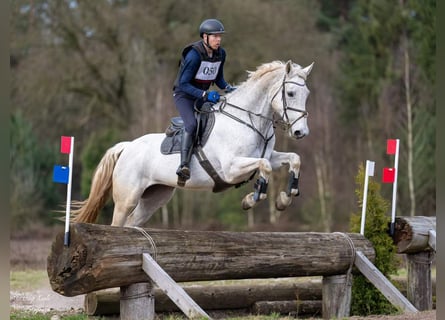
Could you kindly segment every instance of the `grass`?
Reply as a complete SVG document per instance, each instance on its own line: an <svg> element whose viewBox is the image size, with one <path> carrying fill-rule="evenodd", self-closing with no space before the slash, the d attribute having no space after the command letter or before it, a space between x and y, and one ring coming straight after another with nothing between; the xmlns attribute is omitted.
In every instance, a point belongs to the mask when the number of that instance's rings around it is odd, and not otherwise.
<svg viewBox="0 0 445 320"><path fill-rule="evenodd" d="M46 270L27 270L25 271L10 271L10 290L14 290L29 291L41 287L49 282L48 277Z"/></svg>
<svg viewBox="0 0 445 320"><path fill-rule="evenodd" d="M10 316L10 320L51 320L53 316L57 315L60 317L56 319L71 320L107 320L112 318L104 317L94 317L88 316L84 314L62 314L55 312L51 312L45 313L28 311L12 310ZM297 320L293 317L284 317L276 313L274 313L268 316L256 316L234 317L230 317L226 320L271 320L276 319L291 320ZM167 315L158 319L167 320L183 320L187 318L181 315Z"/></svg>
<svg viewBox="0 0 445 320"><path fill-rule="evenodd" d="M21 311L13 310L10 314L10 320L50 320L53 316L57 314L58 313L44 313L28 311ZM91 319L93 318L88 318L88 316L79 314L80 315L66 315L60 316L59 320L60 319L67 320L84 320ZM100 318L95 318L98 319L102 319Z"/></svg>
<svg viewBox="0 0 445 320"><path fill-rule="evenodd" d="M408 272L406 268L399 268L396 273L391 275L392 277L399 278L407 278L408 276ZM436 266L432 266L431 269L431 275L432 279L436 279Z"/></svg>

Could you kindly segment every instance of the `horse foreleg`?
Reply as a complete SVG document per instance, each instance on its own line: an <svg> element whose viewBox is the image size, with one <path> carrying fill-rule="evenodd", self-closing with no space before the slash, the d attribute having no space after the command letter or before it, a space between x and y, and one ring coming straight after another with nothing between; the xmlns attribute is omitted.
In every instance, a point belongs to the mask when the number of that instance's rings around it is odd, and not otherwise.
<svg viewBox="0 0 445 320"><path fill-rule="evenodd" d="M298 183L299 181L300 167L301 163L300 158L297 154L293 153L289 153L273 151L271 158L271 162L273 169L275 169L287 164L289 165L289 176L287 190L285 191L281 191L277 197L275 204L277 210L284 210L291 204L292 200L292 196L299 196L299 187Z"/></svg>
<svg viewBox="0 0 445 320"><path fill-rule="evenodd" d="M229 172L226 178L226 181L235 181L237 177L243 176L247 174L256 170L259 170L259 177L255 185L255 191L248 194L243 198L242 203L242 208L245 210L249 209L256 205L258 202L267 198L267 194L266 194L268 182L272 171L272 167L270 163L267 159L260 158L237 157L233 159L231 167Z"/></svg>

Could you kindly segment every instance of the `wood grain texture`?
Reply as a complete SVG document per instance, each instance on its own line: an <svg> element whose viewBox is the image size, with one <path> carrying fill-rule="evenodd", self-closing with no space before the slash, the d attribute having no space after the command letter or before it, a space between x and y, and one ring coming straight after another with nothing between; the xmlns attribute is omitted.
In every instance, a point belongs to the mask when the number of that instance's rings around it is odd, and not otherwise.
<svg viewBox="0 0 445 320"><path fill-rule="evenodd" d="M155 249L138 229L92 224L77 223L70 226L71 242L69 248L63 245L63 232L56 236L47 260L47 271L52 289L65 296L73 296L108 288L125 286L134 283L145 282L149 280L142 268L142 253L150 253L162 268L177 282L207 280L269 278L346 274L354 255L350 243L344 234L334 233L299 232L227 232L166 230L144 229L150 236L155 244ZM351 238L356 250L360 250L372 261L375 257L375 252L370 242L360 234L346 234Z"/></svg>
<svg viewBox="0 0 445 320"><path fill-rule="evenodd" d="M395 230L393 238L395 244L396 244L398 253L411 253L434 250L429 246L430 236L430 230L436 231L436 217L415 216L413 217L396 217L395 222Z"/></svg>

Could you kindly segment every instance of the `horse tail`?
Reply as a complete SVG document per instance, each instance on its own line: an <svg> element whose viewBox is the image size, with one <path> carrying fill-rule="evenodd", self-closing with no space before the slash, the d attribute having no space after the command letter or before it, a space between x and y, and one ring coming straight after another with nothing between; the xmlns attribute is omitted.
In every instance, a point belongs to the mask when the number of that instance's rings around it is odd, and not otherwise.
<svg viewBox="0 0 445 320"><path fill-rule="evenodd" d="M104 206L109 198L109 194L112 188L112 176L115 165L121 153L128 142L120 142L107 150L95 170L92 181L89 196L86 200L83 201L73 202L73 206L78 209L72 210L72 222L81 222L92 223L96 222L98 216L100 211Z"/></svg>

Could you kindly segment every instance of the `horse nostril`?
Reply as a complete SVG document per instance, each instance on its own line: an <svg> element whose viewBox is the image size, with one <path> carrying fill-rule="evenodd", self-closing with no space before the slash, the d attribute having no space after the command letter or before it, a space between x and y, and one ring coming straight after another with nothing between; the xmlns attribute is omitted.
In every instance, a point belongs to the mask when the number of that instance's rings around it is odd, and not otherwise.
<svg viewBox="0 0 445 320"><path fill-rule="evenodd" d="M302 138L306 135L305 134L303 131L297 130L294 132L294 136L298 139Z"/></svg>

